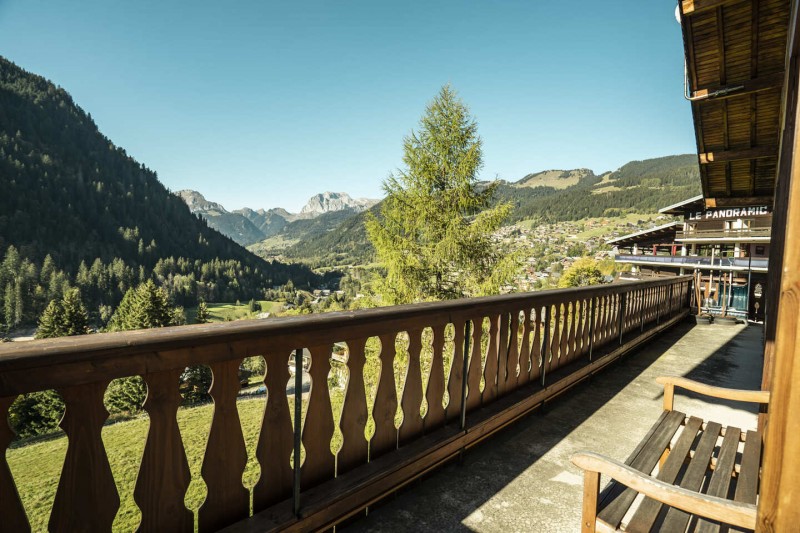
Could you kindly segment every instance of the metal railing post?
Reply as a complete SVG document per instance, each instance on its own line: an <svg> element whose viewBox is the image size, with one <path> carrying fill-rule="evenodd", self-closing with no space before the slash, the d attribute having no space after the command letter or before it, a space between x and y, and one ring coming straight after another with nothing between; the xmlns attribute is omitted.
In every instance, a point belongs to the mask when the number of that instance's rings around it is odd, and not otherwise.
<svg viewBox="0 0 800 533"><path fill-rule="evenodd" d="M302 361L303 349L296 349L294 364L295 369L294 384L294 429L293 458L294 472L293 495L293 508L295 516L299 516L300 508L301 454L302 414L302 374L303 370Z"/></svg>
<svg viewBox="0 0 800 533"><path fill-rule="evenodd" d="M466 401L467 392L468 366L469 350L471 330L471 321L467 320L465 323L465 327L463 351L463 367L461 389L461 407L460 426L463 431L466 427L466 410L467 406Z"/></svg>

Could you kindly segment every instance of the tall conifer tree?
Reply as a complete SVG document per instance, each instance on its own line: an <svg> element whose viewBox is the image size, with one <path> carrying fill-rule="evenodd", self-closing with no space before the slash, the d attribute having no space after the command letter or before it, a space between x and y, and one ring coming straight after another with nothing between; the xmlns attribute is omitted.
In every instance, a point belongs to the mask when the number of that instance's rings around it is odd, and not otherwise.
<svg viewBox="0 0 800 533"><path fill-rule="evenodd" d="M449 86L443 87L427 107L417 130L404 139L404 168L383 182L387 196L377 217L368 213L367 231L381 261L387 269L387 275L379 287L384 303L394 304L430 300L437 300L494 293L513 276L518 260L516 255L501 255L490 237L501 225L511 210L509 202L489 208L497 184L479 185L478 178L482 163L482 141L477 132L477 124L466 106Z"/></svg>

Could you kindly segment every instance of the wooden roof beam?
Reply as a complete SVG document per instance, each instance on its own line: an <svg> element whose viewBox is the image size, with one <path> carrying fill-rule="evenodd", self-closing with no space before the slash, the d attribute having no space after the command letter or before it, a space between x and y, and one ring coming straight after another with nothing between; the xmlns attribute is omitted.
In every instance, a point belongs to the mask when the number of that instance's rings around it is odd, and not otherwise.
<svg viewBox="0 0 800 533"><path fill-rule="evenodd" d="M696 98L721 99L753 94L767 90L781 88L784 81L784 71L736 83L724 85L710 86L693 92L691 97Z"/></svg>
<svg viewBox="0 0 800 533"><path fill-rule="evenodd" d="M751 197L729 197L707 198L705 200L706 208L717 208L759 206L771 206L773 202L773 196L753 196Z"/></svg>
<svg viewBox="0 0 800 533"><path fill-rule="evenodd" d="M691 16L721 7L725 5L737 3L748 0L681 0L681 11L684 16Z"/></svg>
<svg viewBox="0 0 800 533"><path fill-rule="evenodd" d="M762 159L760 158L776 157L778 153L778 146L770 145L744 149L719 151L703 153L699 154L699 160L700 164L707 164L717 162L727 162L741 160Z"/></svg>

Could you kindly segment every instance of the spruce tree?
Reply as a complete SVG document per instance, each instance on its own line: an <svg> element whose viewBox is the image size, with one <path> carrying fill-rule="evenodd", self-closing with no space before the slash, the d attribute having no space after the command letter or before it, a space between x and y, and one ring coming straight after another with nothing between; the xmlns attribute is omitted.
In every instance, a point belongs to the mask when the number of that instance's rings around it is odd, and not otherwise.
<svg viewBox="0 0 800 533"><path fill-rule="evenodd" d="M207 305L205 301L202 298L199 302L196 315L196 323L201 324L209 322L209 313Z"/></svg>
<svg viewBox="0 0 800 533"><path fill-rule="evenodd" d="M39 326L36 333L37 339L79 335L88 333L88 314L81 300L80 290L74 288L66 292L62 299L51 301L39 319Z"/></svg>
<svg viewBox="0 0 800 533"><path fill-rule="evenodd" d="M513 276L518 260L515 254L502 255L491 240L491 235L499 228L510 212L511 204L507 202L489 209L497 182L484 186L478 186L479 172L482 166L482 141L477 132L477 124L466 106L449 86L445 86L428 106L417 131L404 138L404 168L383 183L387 196L382 205L379 216L367 215L366 229L379 258L388 271L379 287L384 303L395 304L429 300L437 300L494 293Z"/></svg>

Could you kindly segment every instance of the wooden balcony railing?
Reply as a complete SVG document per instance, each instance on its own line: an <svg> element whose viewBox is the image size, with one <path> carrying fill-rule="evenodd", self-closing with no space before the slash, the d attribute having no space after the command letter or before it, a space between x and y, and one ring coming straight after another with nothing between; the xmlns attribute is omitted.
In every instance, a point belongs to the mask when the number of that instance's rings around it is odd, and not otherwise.
<svg viewBox="0 0 800 533"><path fill-rule="evenodd" d="M307 316L73 337L0 346L0 420L7 420L9 406L20 393L56 389L66 405L61 425L69 441L49 521L51 531L109 531L121 502L100 432L108 416L102 398L111 379L141 375L149 391L144 407L149 417L149 427L133 495L141 514L140 531L193 531L196 519L199 530L312 530L336 524L437 466L539 406L684 317L688 309L690 276L667 279ZM214 407L201 473L208 493L196 516L183 502L191 477L176 417L180 402L179 377L187 366L207 364L213 373L212 395ZM240 366L244 358L256 355L265 357L267 400L255 453L261 476L251 491L241 481L247 456L237 405ZM4 422L0 426L0 530L24 531L30 527L4 453L14 434ZM336 428L328 383L333 343L346 344L348 377L339 427L343 443L335 456L330 449ZM310 393L287 395L289 354L305 347L311 352ZM373 384L364 381L368 358L380 369ZM393 365L402 362L402 386L396 387ZM298 373L293 391L304 389ZM368 426L375 427L369 440L364 435ZM304 412L302 424L293 423ZM399 339L408 341L397 349Z"/></svg>
<svg viewBox="0 0 800 533"><path fill-rule="evenodd" d="M755 238L762 240L770 239L771 233L771 227L760 227L756 228L713 229L707 230L700 230L680 231L676 232L676 240L696 239L740 238L745 240Z"/></svg>

